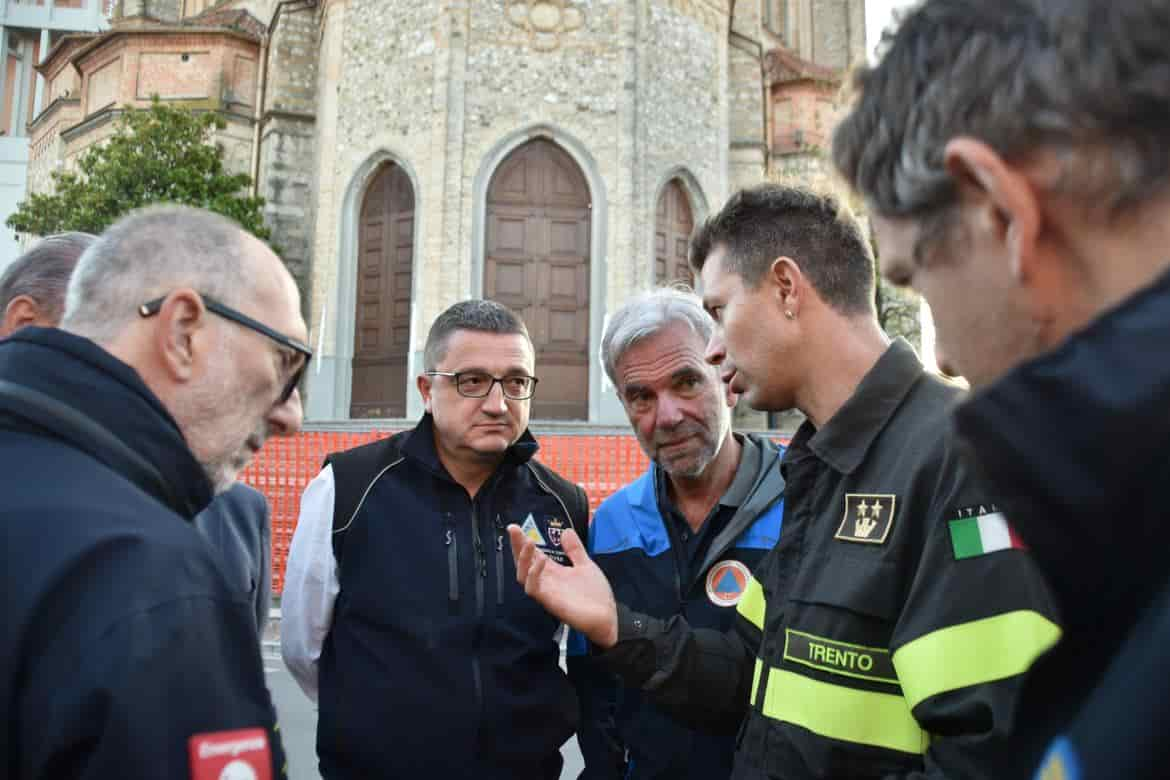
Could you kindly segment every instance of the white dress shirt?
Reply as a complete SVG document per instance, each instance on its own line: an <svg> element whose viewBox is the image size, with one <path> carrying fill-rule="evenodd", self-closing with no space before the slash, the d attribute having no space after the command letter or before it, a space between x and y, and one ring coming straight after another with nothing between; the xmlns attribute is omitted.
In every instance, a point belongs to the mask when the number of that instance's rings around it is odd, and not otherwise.
<svg viewBox="0 0 1170 780"><path fill-rule="evenodd" d="M327 465L308 485L301 498L299 517L288 555L281 606L281 652L284 662L294 678L308 697L316 702L318 695L318 665L324 641L330 629L335 604L339 591L337 567L332 544L335 485L331 465Z"/></svg>

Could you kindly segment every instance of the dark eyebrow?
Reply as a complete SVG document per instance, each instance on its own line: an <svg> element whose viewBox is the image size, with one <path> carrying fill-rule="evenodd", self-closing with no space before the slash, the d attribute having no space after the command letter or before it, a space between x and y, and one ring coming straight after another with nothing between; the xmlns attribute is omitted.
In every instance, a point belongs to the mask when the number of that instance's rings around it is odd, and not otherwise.
<svg viewBox="0 0 1170 780"><path fill-rule="evenodd" d="M635 383L630 383L623 386L622 391L622 395L625 397L629 397L641 393L646 392L647 390L646 386Z"/></svg>
<svg viewBox="0 0 1170 780"><path fill-rule="evenodd" d="M694 377L703 378L703 373L696 368L688 366L688 367L681 368L672 373L671 378L674 380L685 379Z"/></svg>

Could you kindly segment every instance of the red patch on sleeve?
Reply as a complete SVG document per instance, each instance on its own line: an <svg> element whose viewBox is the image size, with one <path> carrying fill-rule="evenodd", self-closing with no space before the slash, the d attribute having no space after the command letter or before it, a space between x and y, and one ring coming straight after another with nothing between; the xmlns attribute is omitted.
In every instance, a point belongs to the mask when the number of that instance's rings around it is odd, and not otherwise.
<svg viewBox="0 0 1170 780"><path fill-rule="evenodd" d="M272 780L272 763L267 731L261 728L245 729L198 734L188 739L191 780Z"/></svg>

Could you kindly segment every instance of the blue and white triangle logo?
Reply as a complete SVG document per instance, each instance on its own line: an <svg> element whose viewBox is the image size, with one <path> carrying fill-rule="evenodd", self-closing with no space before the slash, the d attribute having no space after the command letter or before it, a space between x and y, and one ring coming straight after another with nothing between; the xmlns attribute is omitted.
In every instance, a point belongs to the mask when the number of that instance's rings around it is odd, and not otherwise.
<svg viewBox="0 0 1170 780"><path fill-rule="evenodd" d="M539 546L548 546L538 527L531 513L530 512L521 527L522 532L524 536L531 540Z"/></svg>

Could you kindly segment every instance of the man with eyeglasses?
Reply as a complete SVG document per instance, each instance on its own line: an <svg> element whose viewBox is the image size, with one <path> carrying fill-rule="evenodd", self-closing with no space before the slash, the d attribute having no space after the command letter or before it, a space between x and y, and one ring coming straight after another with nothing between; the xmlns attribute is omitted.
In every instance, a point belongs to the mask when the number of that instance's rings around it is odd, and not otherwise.
<svg viewBox="0 0 1170 780"><path fill-rule="evenodd" d="M262 668L252 601L227 579L218 557L191 520L226 489L270 435L293 435L301 425L301 401L294 382L310 356L295 283L277 255L225 217L186 207L156 207L133 213L112 226L82 255L70 280L60 328L25 327L0 343L0 459L5 481L0 535L5 603L0 631L0 701L10 724L0 736L5 778L160 777L282 776L286 765Z"/></svg>
<svg viewBox="0 0 1170 780"><path fill-rule="evenodd" d="M253 602L258 640L263 634L269 617L271 597L271 524L268 504L263 494L242 482L236 482L226 491L217 495L209 506L197 515L193 521L213 545L231 585ZM44 237L9 265L0 278L0 339L28 326L57 327L64 312L67 287L74 268L85 250L98 239L87 233L71 232ZM142 316L156 315L166 298L157 298L139 309ZM227 308L205 297L204 304L214 313L220 313ZM299 371L291 379L282 396L286 401L300 377ZM280 339L286 338L252 321L261 331Z"/></svg>
<svg viewBox="0 0 1170 780"><path fill-rule="evenodd" d="M332 455L305 491L287 565L282 607L282 655L293 676L319 707L317 747L321 775L328 780L386 777L556 779L562 764L559 748L577 728L577 700L559 665L558 621L526 596L518 584L504 529L514 523L552 558L567 563L560 541L565 530L586 531L589 509L584 491L533 459L539 445L527 429L531 398L537 388L533 347L525 325L514 313L492 301L468 300L447 308L430 328L424 351L424 370L416 379L427 412L413 429L362 447Z"/></svg>

